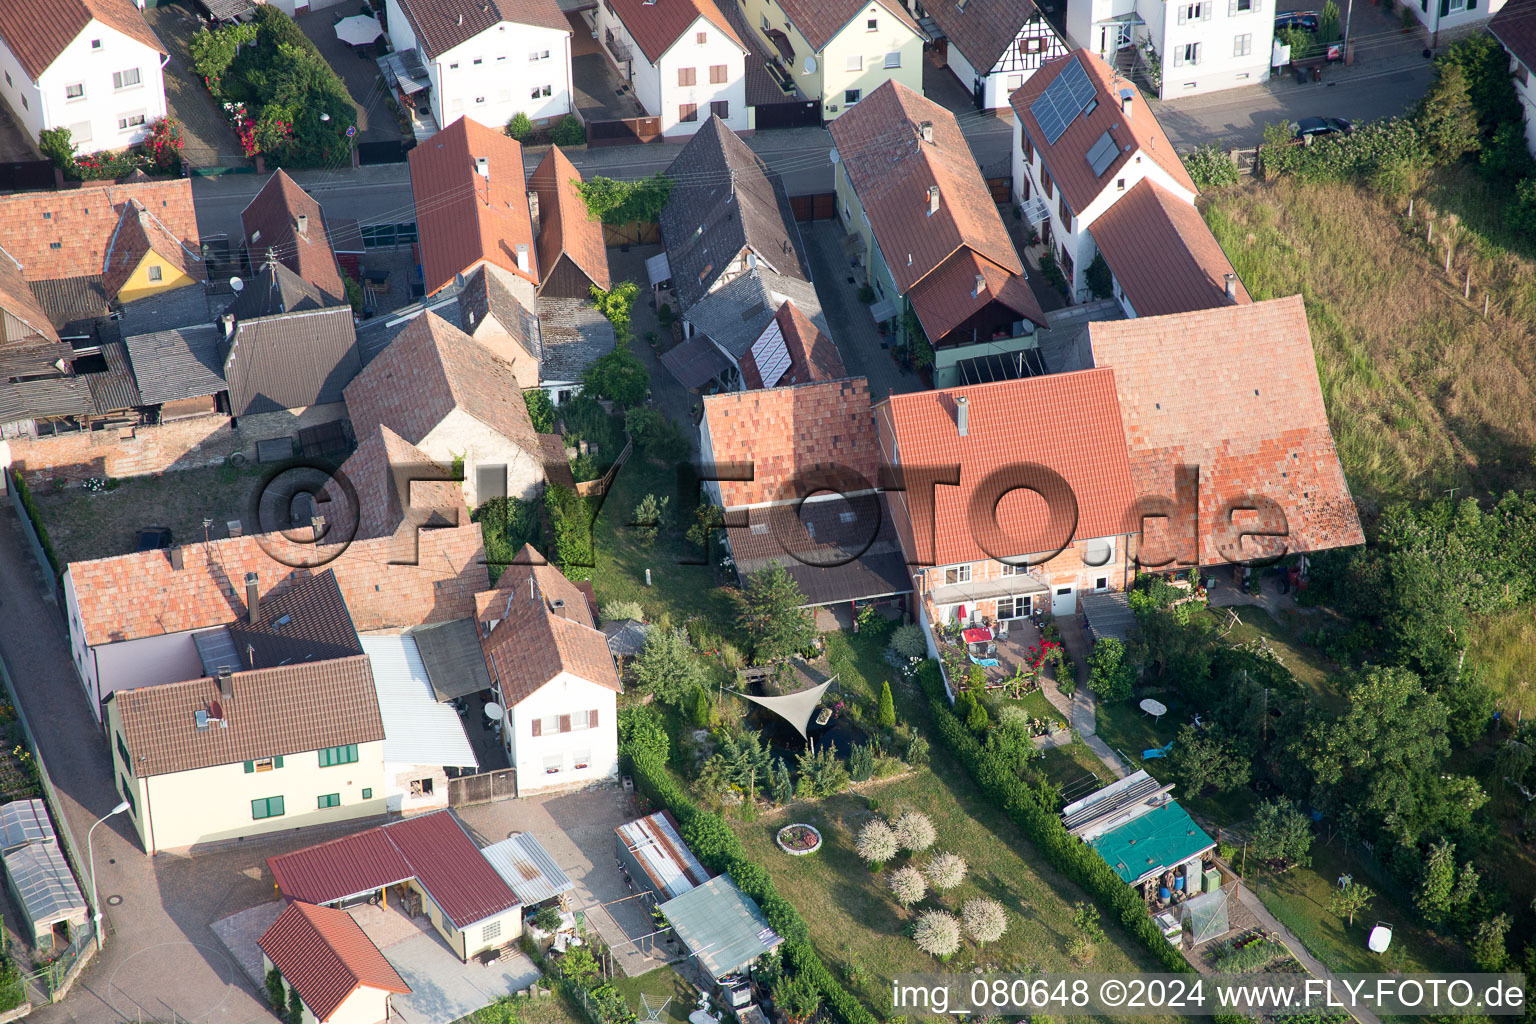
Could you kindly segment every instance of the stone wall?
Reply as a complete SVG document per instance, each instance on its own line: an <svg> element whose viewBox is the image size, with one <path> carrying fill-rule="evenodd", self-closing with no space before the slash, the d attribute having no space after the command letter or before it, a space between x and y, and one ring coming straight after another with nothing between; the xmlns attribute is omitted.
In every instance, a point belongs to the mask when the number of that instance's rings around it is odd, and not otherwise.
<svg viewBox="0 0 1536 1024"><path fill-rule="evenodd" d="M57 476L78 480L90 477L129 477L218 465L238 451L255 463L257 442L296 434L299 429L348 418L344 402L242 417L237 428L228 416L217 414L190 417L159 425L108 429L37 438L18 438L0 442L0 467L10 466L30 482Z"/></svg>

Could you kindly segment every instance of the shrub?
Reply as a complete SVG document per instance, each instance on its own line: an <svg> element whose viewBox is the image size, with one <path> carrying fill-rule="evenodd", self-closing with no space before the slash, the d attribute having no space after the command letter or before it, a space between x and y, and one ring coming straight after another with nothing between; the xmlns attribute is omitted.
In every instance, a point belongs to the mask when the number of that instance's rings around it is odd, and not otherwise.
<svg viewBox="0 0 1536 1024"><path fill-rule="evenodd" d="M1089 672L1088 687L1099 699L1111 702L1125 701L1132 694L1133 670L1125 660L1125 648L1122 642L1113 638L1106 638L1095 643L1088 657Z"/></svg>
<svg viewBox="0 0 1536 1024"><path fill-rule="evenodd" d="M665 520L669 497L660 497L648 492L637 503L633 511L633 520L636 537L644 544L649 545L655 542L660 533Z"/></svg>
<svg viewBox="0 0 1536 1024"><path fill-rule="evenodd" d="M1536 236L1536 177L1529 177L1516 184L1514 199L1506 209L1506 220L1512 228L1529 236Z"/></svg>
<svg viewBox="0 0 1536 1024"><path fill-rule="evenodd" d="M894 631L890 640L890 647L904 658L921 658L926 656L927 652L926 638L921 627L914 624L901 625Z"/></svg>
<svg viewBox="0 0 1536 1024"><path fill-rule="evenodd" d="M1419 125L1430 152L1438 163L1449 164L1479 147L1479 133L1476 112L1472 105L1464 70L1459 64L1443 63L1436 67L1436 79L1421 101L1417 113Z"/></svg>
<svg viewBox="0 0 1536 1024"><path fill-rule="evenodd" d="M1048 252L1041 255L1039 262L1041 272L1047 283L1057 290L1066 293L1069 289L1069 285L1058 264L1054 253Z"/></svg>
<svg viewBox="0 0 1536 1024"><path fill-rule="evenodd" d="M559 121L551 131L551 140L555 145L568 148L582 145L586 143L586 130L581 121L574 116L568 114Z"/></svg>
<svg viewBox="0 0 1536 1024"><path fill-rule="evenodd" d="M601 175L596 175L577 182L577 187L590 215L604 224L616 226L637 222L654 222L658 220L673 187L673 180L658 172L650 177L634 181L621 181Z"/></svg>
<svg viewBox="0 0 1536 1024"><path fill-rule="evenodd" d="M1095 299L1103 299L1111 297L1113 288L1111 271L1101 252L1096 254L1085 272L1085 282Z"/></svg>
<svg viewBox="0 0 1536 1024"><path fill-rule="evenodd" d="M640 452L652 460L666 464L674 464L686 461L690 453L690 444L678 426L669 418L658 410L647 408L631 408L626 415L626 428Z"/></svg>
<svg viewBox="0 0 1536 1024"><path fill-rule="evenodd" d="M563 919L559 909L552 905L546 905L541 907L531 916L530 921L534 926L545 932L553 932L560 927Z"/></svg>
<svg viewBox="0 0 1536 1024"><path fill-rule="evenodd" d="M598 399L607 399L626 409L644 403L649 389L649 375L644 365L621 341L627 337L629 312L627 303L622 314L623 330L619 330L619 321L610 316L621 339L620 346L600 357L588 368L584 376L584 393ZM615 288L611 296L621 290L626 283L633 290L633 282L625 282Z"/></svg>
<svg viewBox="0 0 1536 1024"><path fill-rule="evenodd" d="M520 142L526 139L534 131L534 126L530 118L523 112L519 111L510 118L504 128L504 133L509 137Z"/></svg>
<svg viewBox="0 0 1536 1024"><path fill-rule="evenodd" d="M848 769L836 758L834 747L824 747L813 754L808 750L801 752L795 761L798 773L797 794L805 799L814 799L832 795L845 789L849 781Z"/></svg>
<svg viewBox="0 0 1536 1024"><path fill-rule="evenodd" d="M952 914L938 910L928 910L919 916L913 930L913 938L920 949L942 960L948 960L960 947L960 923Z"/></svg>
<svg viewBox="0 0 1536 1024"><path fill-rule="evenodd" d="M771 992L774 1005L789 1024L797 1024L812 1017L821 1006L821 995L808 975L781 973L772 985Z"/></svg>
<svg viewBox="0 0 1536 1024"><path fill-rule="evenodd" d="M614 600L606 602L601 606L600 613L602 619L606 622L622 621L628 619L644 621L644 611L642 606L638 601Z"/></svg>
<svg viewBox="0 0 1536 1024"><path fill-rule="evenodd" d="M1238 170L1229 155L1214 144L1206 144L1192 150L1182 158L1185 168L1200 191L1232 186L1238 183Z"/></svg>
<svg viewBox="0 0 1536 1024"><path fill-rule="evenodd" d="M928 765L930 758L930 745L927 739L921 735L914 735L908 743L905 753L903 757L907 764L914 768L923 768Z"/></svg>
<svg viewBox="0 0 1536 1024"><path fill-rule="evenodd" d="M871 869L878 871L883 864L896 856L899 851L899 845L894 832L884 820L875 817L859 829L854 850L860 858L870 865Z"/></svg>
<svg viewBox="0 0 1536 1024"><path fill-rule="evenodd" d="M544 390L535 388L523 392L524 402L534 430L539 433L552 433L554 429L555 416L553 402Z"/></svg>
<svg viewBox="0 0 1536 1024"><path fill-rule="evenodd" d="M673 705L679 704L707 682L703 663L683 628L665 629L657 627L649 630L643 649L634 662L632 670L637 688L654 693L657 699Z"/></svg>
<svg viewBox="0 0 1536 1024"><path fill-rule="evenodd" d="M912 853L920 853L931 847L937 839L936 829L927 815L918 811L905 811L891 825L898 844L902 849Z"/></svg>
<svg viewBox="0 0 1536 1024"><path fill-rule="evenodd" d="M1502 124L1496 128L1491 140L1483 145L1479 160L1479 172L1491 180L1515 181L1529 175L1536 167L1526 145L1523 126L1519 121Z"/></svg>
<svg viewBox="0 0 1536 1024"><path fill-rule="evenodd" d="M871 778L874 773L875 759L875 752L872 744L853 744L850 750L848 761L848 773L852 782L863 782Z"/></svg>
<svg viewBox="0 0 1536 1024"><path fill-rule="evenodd" d="M1261 859L1283 863L1298 863L1304 866L1308 864L1312 836L1308 817L1297 804L1284 800L1269 800L1261 804L1255 812L1251 832L1254 853Z"/></svg>
<svg viewBox="0 0 1536 1024"><path fill-rule="evenodd" d="M484 502L471 513L471 520L481 524L487 564L499 576L503 568L512 563L526 543L539 547L541 525L534 502L510 497L497 497Z"/></svg>
<svg viewBox="0 0 1536 1024"><path fill-rule="evenodd" d="M75 165L75 147L70 129L61 127L41 130L39 137L39 151L67 174L73 172Z"/></svg>
<svg viewBox="0 0 1536 1024"><path fill-rule="evenodd" d="M906 865L893 872L888 880L888 885L893 896L897 903L904 908L910 907L923 899L927 892L927 884L922 872L912 865Z"/></svg>
<svg viewBox="0 0 1536 1024"><path fill-rule="evenodd" d="M180 121L173 117L162 117L153 122L144 144L144 148L154 168L161 172L168 172L179 168L184 148L184 134ZM353 308L360 308L360 303Z"/></svg>
<svg viewBox="0 0 1536 1024"><path fill-rule="evenodd" d="M876 721L877 726L883 729L889 729L894 728L896 721L893 696L890 687L889 680L882 680L881 689L878 699Z"/></svg>
<svg viewBox="0 0 1536 1024"><path fill-rule="evenodd" d="M961 920L966 932L980 945L1000 939L1007 930L1007 918L1003 906L995 901L983 898L972 898L963 904L961 910Z"/></svg>
<svg viewBox="0 0 1536 1024"><path fill-rule="evenodd" d="M708 726L710 721L710 703L707 691L702 687L696 687L693 692L690 708L690 719L695 728L704 728Z"/></svg>
<svg viewBox="0 0 1536 1024"><path fill-rule="evenodd" d="M933 857L924 868L928 882L935 891L941 892L950 890L960 885L967 873L967 864L963 858L954 853L944 852Z"/></svg>
<svg viewBox="0 0 1536 1024"><path fill-rule="evenodd" d="M8 471L0 470L6 472L11 485L15 490L28 517L37 535L39 542L54 574L58 576L61 572L58 560L43 518L32 494L30 487L20 475Z"/></svg>
<svg viewBox="0 0 1536 1024"><path fill-rule="evenodd" d="M279 1011L286 1007L287 997L286 985L281 972L274 966L265 975L265 987L268 1000L273 1007Z"/></svg>
<svg viewBox="0 0 1536 1024"><path fill-rule="evenodd" d="M595 562L592 532L594 515L589 500L577 494L574 489L552 484L545 491L545 504L554 533L554 556L565 575L572 579L587 579Z"/></svg>

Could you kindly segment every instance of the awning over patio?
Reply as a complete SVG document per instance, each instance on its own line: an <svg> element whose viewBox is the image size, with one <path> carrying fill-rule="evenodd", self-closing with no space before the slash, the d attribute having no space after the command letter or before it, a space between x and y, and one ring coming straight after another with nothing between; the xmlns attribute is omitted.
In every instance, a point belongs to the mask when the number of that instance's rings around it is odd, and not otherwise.
<svg viewBox="0 0 1536 1024"><path fill-rule="evenodd" d="M659 908L680 938L711 977L718 979L742 969L784 941L770 926L759 907L726 876L722 874L662 904Z"/></svg>
<svg viewBox="0 0 1536 1024"><path fill-rule="evenodd" d="M525 907L531 907L575 889L572 881L531 833L522 832L482 849L483 854Z"/></svg>
<svg viewBox="0 0 1536 1024"><path fill-rule="evenodd" d="M662 252L645 260L645 264L649 283L654 287L672 279L667 252Z"/></svg>
<svg viewBox="0 0 1536 1024"><path fill-rule="evenodd" d="M931 595L933 603L940 606L1049 592L1047 585L1038 578L1030 575L1017 575L998 579L949 584L935 588Z"/></svg>
<svg viewBox="0 0 1536 1024"><path fill-rule="evenodd" d="M1090 634L1095 641L1105 639L1127 640L1135 630L1136 622L1127 597L1123 592L1112 591L1105 593L1083 592L1079 597L1082 614L1088 625Z"/></svg>
<svg viewBox="0 0 1536 1024"><path fill-rule="evenodd" d="M424 91L430 88L430 79L416 49L412 48L388 54L377 59L377 63L385 77L392 85L409 95Z"/></svg>
<svg viewBox="0 0 1536 1024"><path fill-rule="evenodd" d="M816 710L824 693L832 683L831 679L818 685L798 693L775 696L759 696L733 691L738 695L771 711L790 724L806 739L812 715Z"/></svg>
<svg viewBox="0 0 1536 1024"><path fill-rule="evenodd" d="M687 390L698 390L730 369L730 363L714 344L707 337L696 335L660 355L660 361Z"/></svg>

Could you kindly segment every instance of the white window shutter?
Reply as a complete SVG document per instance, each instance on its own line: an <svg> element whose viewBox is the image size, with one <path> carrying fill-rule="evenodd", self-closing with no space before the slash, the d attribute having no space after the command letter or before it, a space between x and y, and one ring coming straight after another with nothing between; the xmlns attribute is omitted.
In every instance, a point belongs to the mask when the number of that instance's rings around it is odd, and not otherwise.
<svg viewBox="0 0 1536 1024"><path fill-rule="evenodd" d="M1214 7L1214 0L1207 0L1202 6L1201 21L1207 21L1211 20Z"/></svg>
<svg viewBox="0 0 1536 1024"><path fill-rule="evenodd" d="M1194 57L1192 63L1197 64L1201 62L1203 55L1203 43L1196 43L1195 48Z"/></svg>
<svg viewBox="0 0 1536 1024"><path fill-rule="evenodd" d="M1237 16L1238 11L1238 0L1229 0L1229 17Z"/></svg>
<svg viewBox="0 0 1536 1024"><path fill-rule="evenodd" d="M1184 46L1181 44L1174 48L1173 57L1173 63L1175 67L1183 65Z"/></svg>
<svg viewBox="0 0 1536 1024"><path fill-rule="evenodd" d="M1178 24L1184 24L1186 21L1186 16L1187 6L1181 5L1178 9Z"/></svg>

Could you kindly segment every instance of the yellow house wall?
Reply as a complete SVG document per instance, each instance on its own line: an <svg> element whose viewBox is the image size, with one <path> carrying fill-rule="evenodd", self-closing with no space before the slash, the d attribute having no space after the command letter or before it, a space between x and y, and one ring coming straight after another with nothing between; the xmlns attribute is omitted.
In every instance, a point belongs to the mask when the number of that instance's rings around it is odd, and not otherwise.
<svg viewBox="0 0 1536 1024"><path fill-rule="evenodd" d="M303 1004L302 1024L378 1024L388 1018L389 992L366 985L359 985L325 1021L320 1021L307 1004ZM263 953L263 977L274 967L271 959ZM287 987L291 992L292 987L290 983Z"/></svg>
<svg viewBox="0 0 1536 1024"><path fill-rule="evenodd" d="M785 32L795 52L795 67L790 69L793 73L796 84L807 97L818 100L822 94L822 68L820 57L775 0L742 0L744 12L753 30L765 44L767 55L782 58L777 49L768 43L763 30L763 19L766 18L770 26ZM807 75L802 73L804 58L808 55L817 56L818 66L814 73Z"/></svg>
<svg viewBox="0 0 1536 1024"><path fill-rule="evenodd" d="M877 4L869 4L844 27L827 45L820 59L823 115L828 122L849 109L843 102L845 90L859 88L865 97L888 80L894 80L922 95L922 40L888 11ZM884 68L885 55L890 52L900 52L900 68ZM856 71L846 70L849 56L861 56L863 69ZM870 18L878 20L878 29L871 33L864 26Z"/></svg>
<svg viewBox="0 0 1536 1024"><path fill-rule="evenodd" d="M423 906L431 923L460 959L466 962L480 952L505 946L516 941L521 935L521 905L517 904L495 917L471 924L464 930L458 929L425 890L413 880L412 887L423 899ZM500 933L488 942L482 939L483 931L486 926L499 920L502 925Z"/></svg>
<svg viewBox="0 0 1536 1024"><path fill-rule="evenodd" d="M152 249L145 255L121 288L116 298L120 302L128 302L195 283L194 279ZM149 278L150 267L161 267L162 281L152 282Z"/></svg>

